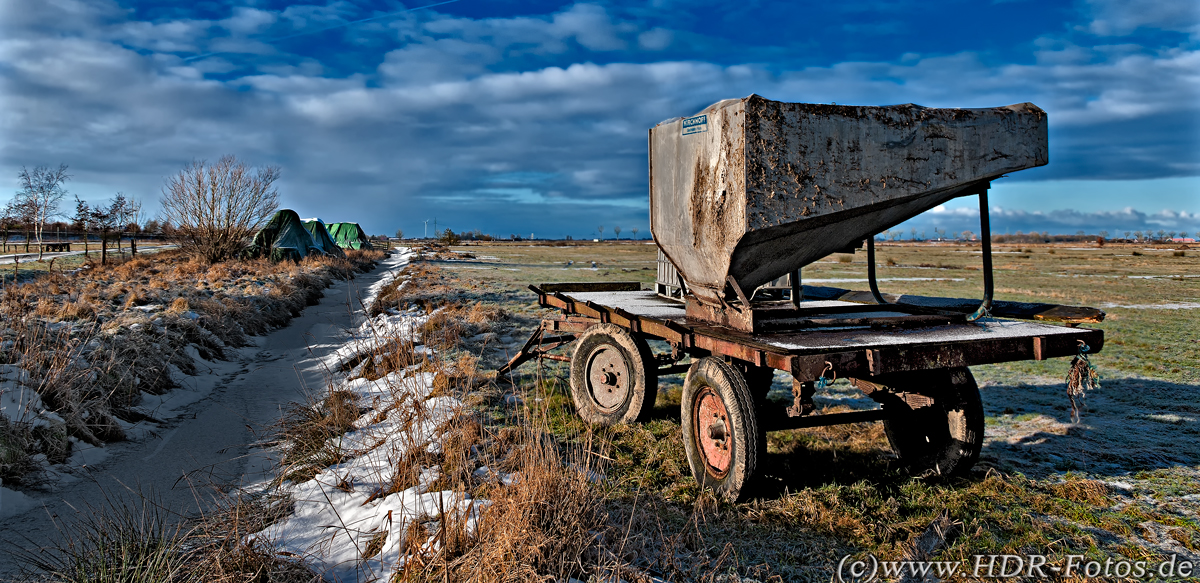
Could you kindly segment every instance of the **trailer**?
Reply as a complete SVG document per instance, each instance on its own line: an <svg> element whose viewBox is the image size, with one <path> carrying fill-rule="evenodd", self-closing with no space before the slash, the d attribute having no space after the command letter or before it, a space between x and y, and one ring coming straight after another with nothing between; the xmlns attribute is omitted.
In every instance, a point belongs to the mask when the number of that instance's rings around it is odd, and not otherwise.
<svg viewBox="0 0 1200 583"><path fill-rule="evenodd" d="M650 131L651 230L660 251L654 289L643 290L640 283L548 283L530 286L540 306L560 311L544 320L516 356L498 371L501 375L534 358L569 361L571 396L579 416L589 423L605 425L643 421L654 405L661 376L685 373L680 416L687 459L695 480L727 500L738 500L759 471L768 431L881 420L896 455L915 476L959 476L977 462L984 437L984 411L970 366L1093 354L1103 349L1103 331L1079 326L1102 321L1105 313L1093 308L994 300L987 195L990 182L1003 174L1047 163L1045 113L1031 104L984 109L928 109L917 106L859 107L774 102L753 96L720 102L693 116L664 121ZM874 235L950 199L969 195L979 196L984 285L982 300L882 294L875 277ZM802 267L830 253L861 247L867 252L869 292L802 285ZM835 379L845 379L880 406L875 410L816 415L812 396ZM792 378L792 404L782 407L766 399L777 370ZM570 355L553 352L573 344Z"/></svg>

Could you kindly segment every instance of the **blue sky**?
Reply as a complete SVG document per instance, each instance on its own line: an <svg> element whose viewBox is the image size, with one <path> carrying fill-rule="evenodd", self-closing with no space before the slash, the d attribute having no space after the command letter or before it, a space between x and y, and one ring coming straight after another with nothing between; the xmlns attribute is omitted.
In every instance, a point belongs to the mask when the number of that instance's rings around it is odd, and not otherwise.
<svg viewBox="0 0 1200 583"><path fill-rule="evenodd" d="M282 2L58 0L0 0L0 181L15 191L20 166L69 164L74 176L70 191L95 201L122 191L155 206L164 178L192 160L234 154L251 163L280 165L283 202L303 215L360 222L369 232L422 234L426 219L454 229L550 237L594 235L599 224L647 235L646 130L661 120L698 111L717 100L756 93L775 100L848 104L916 103L931 107L984 107L1031 101L1049 112L1051 163L995 182L991 195L994 231L1200 230L1200 2L1187 1L811 2L520 2L507 0ZM974 199L959 199L903 227L974 229L978 216Z"/></svg>

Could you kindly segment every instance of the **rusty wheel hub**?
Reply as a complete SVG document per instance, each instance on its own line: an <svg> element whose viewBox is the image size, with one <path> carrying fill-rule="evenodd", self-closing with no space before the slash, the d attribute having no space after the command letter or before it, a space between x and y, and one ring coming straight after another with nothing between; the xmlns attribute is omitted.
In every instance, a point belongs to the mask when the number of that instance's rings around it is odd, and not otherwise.
<svg viewBox="0 0 1200 583"><path fill-rule="evenodd" d="M693 437L703 455L708 473L718 478L723 477L730 469L732 458L732 428L725 405L719 395L710 387L705 387L697 396L693 406Z"/></svg>
<svg viewBox="0 0 1200 583"><path fill-rule="evenodd" d="M628 365L621 349L613 346L604 345L600 347L591 354L588 363L588 389L595 403L604 411L613 411L619 409L626 400L629 392L631 380Z"/></svg>

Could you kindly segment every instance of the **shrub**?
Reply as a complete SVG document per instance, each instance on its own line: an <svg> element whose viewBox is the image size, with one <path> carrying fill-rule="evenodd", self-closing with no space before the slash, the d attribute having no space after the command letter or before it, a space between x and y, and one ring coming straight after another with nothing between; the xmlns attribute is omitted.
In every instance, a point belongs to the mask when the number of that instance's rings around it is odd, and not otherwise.
<svg viewBox="0 0 1200 583"><path fill-rule="evenodd" d="M161 200L165 220L175 226L174 237L185 251L212 263L234 257L244 246L245 239L269 219L278 207L279 195L273 184L280 176L279 167L269 166L253 170L233 156L226 155L210 166L204 161L194 161L178 174L167 179Z"/></svg>

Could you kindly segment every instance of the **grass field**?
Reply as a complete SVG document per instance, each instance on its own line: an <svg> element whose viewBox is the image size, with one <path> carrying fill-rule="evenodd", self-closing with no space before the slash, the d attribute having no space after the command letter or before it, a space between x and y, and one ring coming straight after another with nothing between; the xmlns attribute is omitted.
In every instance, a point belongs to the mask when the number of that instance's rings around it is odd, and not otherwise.
<svg viewBox="0 0 1200 583"><path fill-rule="evenodd" d="M101 259L101 250L98 242L92 242L86 250L83 244L71 244L71 252L85 251L87 254L70 255L55 257L53 253L47 253L41 261L36 258L36 246L31 246L32 251L26 252L23 245L9 244L6 250L0 252L0 283L23 282L30 281L48 273L72 271L90 263L99 263ZM115 244L110 243L108 254L111 261L120 261L130 257L130 247L128 241L124 240L119 252ZM162 244L157 242L153 243L139 242L137 248L139 253L158 251ZM17 262L10 261L14 256L18 256Z"/></svg>
<svg viewBox="0 0 1200 583"><path fill-rule="evenodd" d="M885 560L935 555L947 561L984 553L1047 553L1059 559L1074 552L1092 558L1200 557L1200 406L1195 405L1200 391L1200 253L1142 246L998 246L995 250L996 298L1102 307L1107 313L1105 350L1091 359L1102 375L1102 388L1089 394L1081 423L1072 425L1064 382L1067 359L974 367L986 407L987 436L980 461L970 476L946 484L908 478L896 464L879 422L771 433L764 485L756 497L737 505L722 505L696 490L684 460L678 417L681 376L663 378L652 422L597 431L600 454L608 460L602 487L611 519L628 522L629 546L641 567L683 579L730 568L757 579L828 581L842 555L872 553ZM429 262L437 283L426 290L428 302L496 304L510 314L507 327L467 346L486 368L500 364L517 349L542 316L526 284L559 281L653 281L656 250L651 242L619 242L562 244L490 243L457 247ZM884 292L978 298L982 287L979 246L944 244L880 245L880 285ZM591 434L573 414L562 364L524 366L518 389L563 443ZM865 253L831 256L803 270L804 283L866 290ZM871 408L874 404L840 380L818 396L816 404L826 412ZM790 381L777 373L772 399L790 399ZM916 543L937 531L936 544Z"/></svg>

